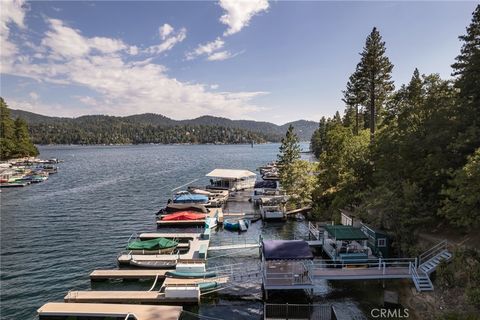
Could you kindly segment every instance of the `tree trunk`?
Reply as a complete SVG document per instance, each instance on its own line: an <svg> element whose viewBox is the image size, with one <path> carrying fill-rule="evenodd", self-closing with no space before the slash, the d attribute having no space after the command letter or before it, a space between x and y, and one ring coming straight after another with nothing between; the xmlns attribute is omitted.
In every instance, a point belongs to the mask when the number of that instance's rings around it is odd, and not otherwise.
<svg viewBox="0 0 480 320"><path fill-rule="evenodd" d="M370 138L372 145L374 141L375 129L375 98L376 100L375 93L375 74L374 70L372 70L370 90Z"/></svg>

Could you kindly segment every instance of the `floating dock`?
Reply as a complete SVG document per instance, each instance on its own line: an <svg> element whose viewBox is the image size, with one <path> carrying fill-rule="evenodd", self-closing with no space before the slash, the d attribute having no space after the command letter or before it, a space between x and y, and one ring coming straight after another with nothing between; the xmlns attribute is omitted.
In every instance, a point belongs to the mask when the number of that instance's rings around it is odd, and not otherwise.
<svg viewBox="0 0 480 320"><path fill-rule="evenodd" d="M111 270L94 270L90 275L90 279L93 281L97 280L118 279L154 279L158 276L160 278L164 278L167 271L169 270L142 269L115 269Z"/></svg>
<svg viewBox="0 0 480 320"><path fill-rule="evenodd" d="M174 288L178 291L189 291L194 293L194 295L181 297L170 298L164 293L156 291L70 291L64 298L64 302L69 303L129 303L152 304L175 304L198 303L200 291L198 287L191 287L181 286L183 287Z"/></svg>
<svg viewBox="0 0 480 320"><path fill-rule="evenodd" d="M129 316L133 316L138 320L176 320L180 318L182 311L182 307L178 306L163 306L116 304L108 304L86 303L81 304L69 303L47 303L37 310L40 320L61 317L84 318L115 318L130 319Z"/></svg>

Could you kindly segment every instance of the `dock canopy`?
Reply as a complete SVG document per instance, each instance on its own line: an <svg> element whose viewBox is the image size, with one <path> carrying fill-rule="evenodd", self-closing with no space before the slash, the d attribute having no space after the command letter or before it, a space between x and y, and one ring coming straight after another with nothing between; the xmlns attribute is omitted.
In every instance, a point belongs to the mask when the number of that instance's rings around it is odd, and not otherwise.
<svg viewBox="0 0 480 320"><path fill-rule="evenodd" d="M256 177L256 174L250 171L246 170L224 169L215 169L205 176L214 178L231 179L240 179L250 177Z"/></svg>
<svg viewBox="0 0 480 320"><path fill-rule="evenodd" d="M290 260L297 259L295 260L313 259L313 255L307 242L303 240L264 240L262 248L265 260Z"/></svg>
<svg viewBox="0 0 480 320"><path fill-rule="evenodd" d="M362 232L360 228L358 228L350 226L338 225L326 225L325 228L329 235L337 240L367 240L368 236L364 233Z"/></svg>

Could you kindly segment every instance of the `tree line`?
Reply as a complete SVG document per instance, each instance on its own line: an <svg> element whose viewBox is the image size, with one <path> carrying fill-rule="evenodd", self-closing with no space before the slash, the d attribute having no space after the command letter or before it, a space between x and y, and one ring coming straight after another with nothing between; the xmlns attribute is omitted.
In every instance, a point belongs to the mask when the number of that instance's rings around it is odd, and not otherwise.
<svg viewBox="0 0 480 320"><path fill-rule="evenodd" d="M367 222L390 231L394 234L396 248L399 253L408 254L415 242L414 231L443 222L451 226L469 230L480 227L480 7L478 5L465 35L459 37L463 44L460 53L452 66L454 79L444 80L437 74L423 74L416 68L409 83L395 90L391 75L394 66L386 55L386 46L378 30L374 28L367 38L359 61L349 79L343 94L345 109L342 116L338 111L332 118L322 118L311 140L311 149L319 161L319 171L313 197L314 207L318 216L329 220L333 218L339 219L339 209L347 208L356 212Z"/></svg>
<svg viewBox="0 0 480 320"><path fill-rule="evenodd" d="M27 123L23 119L19 118L13 120L10 115L10 111L4 99L0 97L0 160L7 160L13 158L17 158L29 156L34 156L38 155L38 150L32 142L29 135Z"/></svg>

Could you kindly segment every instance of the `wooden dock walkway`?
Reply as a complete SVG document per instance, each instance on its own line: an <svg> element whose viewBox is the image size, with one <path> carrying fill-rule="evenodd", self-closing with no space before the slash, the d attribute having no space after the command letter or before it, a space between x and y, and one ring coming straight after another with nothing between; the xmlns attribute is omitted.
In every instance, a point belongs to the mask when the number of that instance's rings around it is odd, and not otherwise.
<svg viewBox="0 0 480 320"><path fill-rule="evenodd" d="M157 291L70 291L64 298L64 302L71 303L133 303L156 304L171 304L198 303L199 299L190 297L178 298L166 298L164 293L161 293Z"/></svg>
<svg viewBox="0 0 480 320"><path fill-rule="evenodd" d="M358 267L356 268L316 268L312 270L311 275L314 278L319 278L329 280L351 280L374 279L410 279L413 277L409 272L409 267L396 267L374 268L376 267L362 268Z"/></svg>
<svg viewBox="0 0 480 320"><path fill-rule="evenodd" d="M138 320L177 320L180 318L182 311L182 307L178 306L162 306L142 305L120 304L110 304L88 303L77 304L75 303L47 303L37 310L39 316L39 320L48 319L59 317L75 317L108 318L112 317L126 319L129 315L133 316Z"/></svg>
<svg viewBox="0 0 480 320"><path fill-rule="evenodd" d="M164 278L167 271L169 270L142 269L115 269L111 270L95 270L90 274L90 278L93 282L95 280L118 279L156 279L157 275L161 278Z"/></svg>

